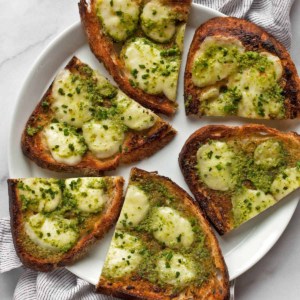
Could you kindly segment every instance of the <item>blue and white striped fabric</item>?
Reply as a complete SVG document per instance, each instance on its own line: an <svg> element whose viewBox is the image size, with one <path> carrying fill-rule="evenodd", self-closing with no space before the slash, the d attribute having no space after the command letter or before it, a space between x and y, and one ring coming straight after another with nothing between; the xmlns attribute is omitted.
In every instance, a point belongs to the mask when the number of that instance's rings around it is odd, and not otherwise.
<svg viewBox="0 0 300 300"><path fill-rule="evenodd" d="M93 286L64 269L57 270L49 273L43 273L25 269L18 282L14 295L15 300L75 300L81 299L84 300L106 300L115 298L95 294ZM247 19L257 24L273 35L289 49L291 41L291 35L289 13L294 0L194 0L194 2L210 7L230 16L234 16ZM22 265L15 252L11 235L9 219L0 219L0 273L3 273Z"/></svg>
<svg viewBox="0 0 300 300"><path fill-rule="evenodd" d="M19 280L14 293L14 300L63 300L112 300L115 298L96 294L94 292L95 287L83 280L77 277L65 269L59 269L49 273L38 272L24 268L24 271ZM21 262L15 252L10 227L10 222L9 218L0 219L0 274L22 266Z"/></svg>
<svg viewBox="0 0 300 300"><path fill-rule="evenodd" d="M246 19L262 27L280 41L288 49L290 49L291 41L291 27L289 15L294 0L194 0L195 3L201 4L217 10L229 16L233 16Z"/></svg>

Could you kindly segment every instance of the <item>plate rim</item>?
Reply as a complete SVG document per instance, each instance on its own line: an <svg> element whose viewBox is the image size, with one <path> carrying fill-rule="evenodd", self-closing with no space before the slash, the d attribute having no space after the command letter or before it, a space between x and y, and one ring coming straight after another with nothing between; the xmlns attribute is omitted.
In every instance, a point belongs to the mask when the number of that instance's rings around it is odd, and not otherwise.
<svg viewBox="0 0 300 300"><path fill-rule="evenodd" d="M13 111L9 126L8 142L7 147L8 169L10 179L14 172L13 161L13 151L10 151L14 145L15 146L13 137L14 133L14 125L17 121L18 107L22 101L22 96L29 87L29 83L40 63L42 61L48 56L49 52L52 52L53 47L63 38L73 33L71 31L77 32L77 30L82 30L80 19L63 30L59 33L45 46L41 52L34 61L33 63L24 77L25 78L17 95L16 100L13 106ZM271 242L265 247L263 249L254 259L252 258L249 263L245 263L243 268L238 270L234 275L229 278L232 280L239 276L248 270L252 267L268 253L272 247L276 244L278 240L286 229L290 221L294 214L298 204L299 200L298 198L293 205L292 203L292 211L288 217L287 216L283 225L276 233L273 237ZM227 16L216 10L206 6L196 3L192 3L192 9L200 9L205 13L207 12L216 16L221 16L225 17ZM76 271L69 270L78 277L82 278ZM248 123L248 121L243 121L244 125ZM217 239L219 237L216 232ZM202 127L201 123L199 126ZM222 253L224 258L225 255ZM192 195L193 199L195 197ZM183 68L183 65L180 67ZM288 201L287 199L284 201ZM65 268L69 269L68 267Z"/></svg>

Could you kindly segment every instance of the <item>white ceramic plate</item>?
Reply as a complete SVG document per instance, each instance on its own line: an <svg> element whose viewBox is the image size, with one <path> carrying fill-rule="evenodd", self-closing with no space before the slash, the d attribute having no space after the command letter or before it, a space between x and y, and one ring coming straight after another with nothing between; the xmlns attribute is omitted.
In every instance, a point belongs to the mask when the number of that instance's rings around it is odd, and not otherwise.
<svg viewBox="0 0 300 300"><path fill-rule="evenodd" d="M82 60L98 70L112 80L103 66L94 57L88 47L84 33L79 22L78 22L59 35L45 50L37 60L28 76L20 93L14 113L10 134L8 163L11 178L26 177L62 177L71 176L47 171L40 168L23 156L20 146L21 133L29 116L58 71L63 68L74 54ZM235 278L247 270L266 254L279 238L290 220L297 206L299 193L295 192L282 202L250 221L239 229L223 237L219 237L220 244L226 261L231 279ZM161 174L169 177L185 189L189 190L181 174L178 164L178 155L184 143L191 133L200 127L209 124L241 125L250 121L233 118L203 118L199 120L190 120L185 116L183 98L183 78L186 56L195 30L200 24L213 17L223 16L218 12L193 3L185 40L185 52L180 77L178 95L179 110L175 117L170 121L178 131L176 138L163 149L148 159L133 165L149 171L157 171ZM68 269L77 275L93 284L97 283L109 245L112 234L112 230L102 241L97 244L87 256ZM300 131L300 127L296 122L290 121L264 122L264 123L282 130ZM128 175L132 165L120 167L117 171L107 173L107 175L116 174L121 175L128 179Z"/></svg>

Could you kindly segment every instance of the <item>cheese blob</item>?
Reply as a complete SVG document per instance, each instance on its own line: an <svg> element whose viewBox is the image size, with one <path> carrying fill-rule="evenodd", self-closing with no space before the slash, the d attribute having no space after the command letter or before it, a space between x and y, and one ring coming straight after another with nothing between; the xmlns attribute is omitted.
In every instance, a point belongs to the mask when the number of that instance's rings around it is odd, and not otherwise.
<svg viewBox="0 0 300 300"><path fill-rule="evenodd" d="M293 168L289 168L285 169L282 173L278 174L271 185L270 191L277 201L280 200L295 190L300 187L300 173L299 168L295 167Z"/></svg>
<svg viewBox="0 0 300 300"><path fill-rule="evenodd" d="M139 5L139 1L131 0L97 0L97 15L102 24L105 32L115 41L120 42L125 40L134 32L136 28L138 23L140 10Z"/></svg>
<svg viewBox="0 0 300 300"><path fill-rule="evenodd" d="M83 136L87 144L90 151L99 159L108 158L120 152L120 148L124 140L125 135L122 126L112 120L100 120L99 121L93 120L84 124L82 128Z"/></svg>
<svg viewBox="0 0 300 300"><path fill-rule="evenodd" d="M82 136L76 132L74 128L61 123L52 123L43 129L44 136L49 150L54 160L58 162L73 166L78 164L81 160L87 149L86 145Z"/></svg>
<svg viewBox="0 0 300 300"><path fill-rule="evenodd" d="M269 53L261 52L263 53L257 54L266 59L265 60L266 67L262 66L264 73L259 68L253 66L246 69L241 72L236 74L229 79L228 84L229 89L236 88L241 91L242 97L238 105L238 110L237 114L242 117L255 118L269 118L270 116L283 117L283 101L277 101L275 97L279 97L272 94L275 89L275 85L282 75L282 66L279 58Z"/></svg>
<svg viewBox="0 0 300 300"><path fill-rule="evenodd" d="M172 208L168 207L159 207L153 210L151 217L150 227L154 237L160 242L163 243L169 247L189 247L193 243L194 239L194 235L192 227L189 221L185 218L180 215L179 212Z"/></svg>
<svg viewBox="0 0 300 300"><path fill-rule="evenodd" d="M66 187L65 190L70 198L76 202L78 209L84 212L91 213L95 213L101 211L107 202L108 200L108 196L104 189L105 189L106 185L104 179L98 179L90 177L84 177L86 178L72 179L66 179L65 182Z"/></svg>
<svg viewBox="0 0 300 300"><path fill-rule="evenodd" d="M78 238L78 234L73 225L75 221L69 219L65 219L61 217L48 218L43 215L39 213L35 215L32 215L29 219L25 224L25 232L34 243L41 247L49 250L60 251L64 252L70 249L74 245Z"/></svg>
<svg viewBox="0 0 300 300"><path fill-rule="evenodd" d="M233 167L235 154L234 153L225 142L216 141L212 141L205 144L200 147L197 152L198 171L203 182L210 188L215 190L224 191L231 190L234 186L236 181L233 175Z"/></svg>
<svg viewBox="0 0 300 300"><path fill-rule="evenodd" d="M116 230L108 252L104 266L103 271L103 275L112 278L119 278L131 274L135 270L136 270L142 260L142 256L139 252L143 249L143 245L140 239L128 233Z"/></svg>
<svg viewBox="0 0 300 300"><path fill-rule="evenodd" d="M192 68L192 80L195 85L199 87L203 87L215 84L220 81L226 78L231 74L237 71L237 54L244 52L244 48L241 42L235 38L216 36L209 36L202 42L200 47L197 51L194 56ZM213 49L214 53L208 52L207 54L208 49ZM221 51L217 51L218 48Z"/></svg>
<svg viewBox="0 0 300 300"><path fill-rule="evenodd" d="M142 220L144 220L148 213L150 208L150 203L147 195L141 189L134 185L129 185L126 194L123 207L121 212L117 226L119 228L124 228L138 225Z"/></svg>
<svg viewBox="0 0 300 300"><path fill-rule="evenodd" d="M189 259L178 253L169 252L158 260L157 264L158 274L159 279L163 282L171 285L177 287L183 286L187 284L195 279L197 274L195 268L194 270L193 262Z"/></svg>
<svg viewBox="0 0 300 300"><path fill-rule="evenodd" d="M126 69L127 69L130 77L131 83L135 86L150 94L158 95L163 93L169 100L175 101L176 97L178 75L180 64L180 59L176 54L176 50L169 50L174 53L174 55L164 56L164 51L168 51L160 48L156 45L144 38L137 38L127 43L123 48L121 56L124 61Z"/></svg>
<svg viewBox="0 0 300 300"><path fill-rule="evenodd" d="M264 142L263 142L257 146L254 152L254 160L255 164L261 166L266 169L267 169L278 166L283 160L283 150L281 144L277 141L272 140L268 140Z"/></svg>
<svg viewBox="0 0 300 300"><path fill-rule="evenodd" d="M62 196L60 188L56 180L50 179L44 180L46 179L34 178L26 178L18 183L18 192L22 201L22 205L25 209L28 208L32 209L35 212L50 212L56 209L60 202L61 202Z"/></svg>
<svg viewBox="0 0 300 300"><path fill-rule="evenodd" d="M175 41L177 45L181 52L182 50L183 52L184 42L184 36L186 28L186 24L183 24L179 26L177 30L176 35Z"/></svg>
<svg viewBox="0 0 300 300"><path fill-rule="evenodd" d="M53 100L51 104L51 108L54 113L54 116L58 121L67 123L78 128L82 126L84 122L89 121L92 117L91 108L92 106L90 100L89 102L87 91L84 89L79 89L79 84L77 80L73 80L76 78L68 69L64 69L57 75L54 81L52 89L52 96Z"/></svg>
<svg viewBox="0 0 300 300"><path fill-rule="evenodd" d="M120 112L122 122L128 127L133 130L142 131L151 128L155 123L158 117L150 110L145 108L136 102L120 91L119 91L116 99Z"/></svg>
<svg viewBox="0 0 300 300"><path fill-rule="evenodd" d="M169 41L174 35L176 30L175 21L175 15L170 6L164 5L159 1L156 0L152 0L145 5L142 12L141 17L141 26L143 31L148 37L157 42L163 43Z"/></svg>
<svg viewBox="0 0 300 300"><path fill-rule="evenodd" d="M254 190L243 187L241 191L236 194L232 197L232 202L234 218L236 227L248 220L254 217L269 207L275 204L277 202L271 194L267 194L260 190Z"/></svg>

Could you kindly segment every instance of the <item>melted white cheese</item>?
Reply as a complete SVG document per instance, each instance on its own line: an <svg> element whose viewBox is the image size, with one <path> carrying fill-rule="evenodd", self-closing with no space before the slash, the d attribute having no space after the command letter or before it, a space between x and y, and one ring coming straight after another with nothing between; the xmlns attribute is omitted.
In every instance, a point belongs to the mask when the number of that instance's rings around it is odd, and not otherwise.
<svg viewBox="0 0 300 300"><path fill-rule="evenodd" d="M160 258L157 263L158 275L160 280L168 284L175 286L180 286L184 285L188 283L196 278L196 272L193 265L193 262L189 259L178 253L172 255L171 259L164 257Z"/></svg>
<svg viewBox="0 0 300 300"><path fill-rule="evenodd" d="M206 101L204 100L214 99L218 98L220 94L219 89L218 87L210 87L212 88L208 88L203 91L200 96L200 101Z"/></svg>
<svg viewBox="0 0 300 300"><path fill-rule="evenodd" d="M118 221L117 228L125 228L128 226L135 226L139 224L147 215L150 208L150 205L148 197L141 189L133 185L129 185L127 191L123 207Z"/></svg>
<svg viewBox="0 0 300 300"><path fill-rule="evenodd" d="M250 68L243 71L244 72L237 73L230 77L228 83L228 87L231 88L237 87L242 93L242 98L238 105L238 116L252 118L267 118L271 115L275 116L280 114L282 107L282 103L273 101L262 102L262 107L264 111L264 116L261 116L256 109L258 98L261 94L264 94L267 89L271 87L272 82L270 79L274 73L277 81L281 77L282 71L279 70L282 69L281 63L279 58L277 58L270 54L263 53L262 55L267 56L267 58L272 64L268 67L267 71L267 75L254 68Z"/></svg>
<svg viewBox="0 0 300 300"><path fill-rule="evenodd" d="M105 32L109 35L116 41L123 41L133 33L137 26L140 10L139 5L139 1L131 0L97 0L97 14L99 18L103 25Z"/></svg>
<svg viewBox="0 0 300 300"><path fill-rule="evenodd" d="M20 197L26 199L29 208L36 212L50 212L56 209L60 202L62 197L60 188L58 184L57 184L55 180L47 179L48 180L36 178L26 178L21 181L23 188L18 188L18 190Z"/></svg>
<svg viewBox="0 0 300 300"><path fill-rule="evenodd" d="M117 278L125 276L133 272L139 265L142 260L142 257L139 253L143 246L141 241L136 237L130 234L120 231L116 231L108 252L104 266L103 273L107 276Z"/></svg>
<svg viewBox="0 0 300 300"><path fill-rule="evenodd" d="M175 16L170 6L164 5L159 1L155 0L152 0L145 5L142 12L141 17L141 25L142 29L146 35L155 41L162 43L167 42L172 38L175 33L176 29L175 22Z"/></svg>
<svg viewBox="0 0 300 300"><path fill-rule="evenodd" d="M72 220L60 218L47 218L41 214L37 214L30 217L28 221L25 224L25 230L30 239L36 244L46 249L53 250L61 250L65 251L72 247L78 238L78 234L69 226L74 222Z"/></svg>
<svg viewBox="0 0 300 300"><path fill-rule="evenodd" d="M244 48L241 42L237 39L230 37L213 36L209 36L202 42L200 47L195 54L193 61L193 65L192 80L195 85L199 87L203 87L217 83L217 82L226 78L237 70L237 62L233 57L229 55L224 57L222 53L218 51L217 55L209 59L208 60L208 66L203 72L202 67L202 60L205 59L205 52L211 47L220 46L218 47L223 47L229 50L235 49L239 52L244 52Z"/></svg>
<svg viewBox="0 0 300 300"><path fill-rule="evenodd" d="M123 93L119 91L116 99L119 107L121 111L121 119L124 124L131 129L139 131L148 129L154 125L158 117L150 110L145 108L133 100L128 97Z"/></svg>
<svg viewBox="0 0 300 300"><path fill-rule="evenodd" d="M290 168L286 169L280 174L275 178L271 186L270 190L273 195L277 201L280 200L295 190L300 187L300 171L296 167L294 168Z"/></svg>
<svg viewBox="0 0 300 300"><path fill-rule="evenodd" d="M177 246L189 247L193 243L194 239L194 235L191 224L187 219L183 217L175 210L169 207L159 207L154 210L151 216L151 221L150 225L153 232L154 237L159 241L165 244L170 247L179 247Z"/></svg>
<svg viewBox="0 0 300 300"><path fill-rule="evenodd" d="M254 160L255 164L259 165L265 168L267 168L276 167L281 161L283 157L282 154L282 148L279 142L270 140L267 140L257 146L254 152Z"/></svg>
<svg viewBox="0 0 300 300"><path fill-rule="evenodd" d="M177 45L181 52L182 50L183 52L184 40L184 36L186 28L186 24L183 24L179 26L177 30L176 35L175 41Z"/></svg>
<svg viewBox="0 0 300 300"><path fill-rule="evenodd" d="M208 87L208 90L202 92L199 98L203 112L207 115L212 116L224 116L233 113L242 117L263 119L265 118L284 118L284 105L280 98L280 92L274 89L274 85L279 81L282 76L283 72L281 61L278 57L267 52L262 52L258 53L248 52L244 53L245 50L239 39L216 36L212 37L208 37L203 41L195 55L192 68L192 80L195 85L199 87ZM230 97L224 93L219 91L218 82L223 81L221 86L226 86L229 91L236 91L241 97L234 105ZM267 58L267 62L258 59L256 58ZM255 64L261 62L261 66ZM221 47L218 51L217 47ZM253 59L253 64L250 63ZM242 65L245 61L245 66Z"/></svg>
<svg viewBox="0 0 300 300"><path fill-rule="evenodd" d="M65 122L73 126L77 127L81 127L84 123L92 118L92 114L90 110L91 106L90 102L88 99L86 91L82 88L78 94L78 82L72 82L72 73L68 70L64 69L57 75L53 84L52 91L53 103L52 101L51 108L54 113L56 119L61 122Z"/></svg>
<svg viewBox="0 0 300 300"><path fill-rule="evenodd" d="M92 121L85 123L82 128L84 138L87 144L89 149L96 157L101 159L110 157L119 152L125 136L122 128L119 124L114 122L111 120L99 120L101 121L92 120Z"/></svg>
<svg viewBox="0 0 300 300"><path fill-rule="evenodd" d="M58 162L73 166L78 164L81 160L86 150L86 145L84 144L82 136L74 133L73 129L60 123L52 123L43 129L44 136L49 150L54 160Z"/></svg>
<svg viewBox="0 0 300 300"><path fill-rule="evenodd" d="M127 44L122 51L122 56L132 81L141 89L150 94L159 94L163 93L169 100L175 101L176 97L178 73L179 73L180 62L178 58L174 58L170 61L161 56L161 50L153 44L142 38L136 38L135 40ZM162 65L161 61L165 62Z"/></svg>
<svg viewBox="0 0 300 300"><path fill-rule="evenodd" d="M272 71L271 72L273 71L275 75L276 80L278 80L282 77L283 71L283 69L280 58L268 52L260 52L260 55L265 56L266 56L269 61L273 63L272 67Z"/></svg>
<svg viewBox="0 0 300 300"><path fill-rule="evenodd" d="M226 191L233 188L235 184L235 181L232 174L232 168L233 160L235 155L233 151L232 152L225 142L215 141L211 141L213 142L205 144L198 149L197 154L198 168L201 178L206 185L210 188L215 190Z"/></svg>
<svg viewBox="0 0 300 300"><path fill-rule="evenodd" d="M88 213L101 211L105 205L108 199L108 195L103 188L103 179L98 179L91 177L84 177L86 178L74 179L65 179L66 190L71 196L76 201L78 209L84 212L88 212Z"/></svg>
<svg viewBox="0 0 300 300"><path fill-rule="evenodd" d="M241 192L233 196L232 199L233 210L235 221L237 226L250 219L254 217L269 207L275 204L276 202L272 195L266 194L260 190L253 190L244 188Z"/></svg>

